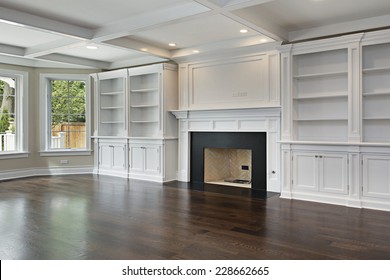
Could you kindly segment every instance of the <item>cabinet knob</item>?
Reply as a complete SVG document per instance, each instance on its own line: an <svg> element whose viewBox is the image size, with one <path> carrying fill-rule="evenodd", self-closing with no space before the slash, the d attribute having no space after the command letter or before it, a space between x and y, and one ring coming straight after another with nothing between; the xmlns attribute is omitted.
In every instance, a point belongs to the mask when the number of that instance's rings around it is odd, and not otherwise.
<svg viewBox="0 0 390 280"><path fill-rule="evenodd" d="M276 172L274 171L272 171L272 174L276 174Z"/></svg>
<svg viewBox="0 0 390 280"><path fill-rule="evenodd" d="M315 158L318 158L318 155L315 155Z"/></svg>

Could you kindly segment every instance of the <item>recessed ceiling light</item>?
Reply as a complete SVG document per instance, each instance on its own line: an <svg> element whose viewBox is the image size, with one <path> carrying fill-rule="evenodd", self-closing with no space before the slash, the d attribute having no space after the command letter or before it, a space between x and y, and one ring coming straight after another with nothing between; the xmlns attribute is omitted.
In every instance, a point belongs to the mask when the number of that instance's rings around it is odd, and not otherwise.
<svg viewBox="0 0 390 280"><path fill-rule="evenodd" d="M265 43L269 41L268 40L267 38L264 38L260 40L261 43Z"/></svg>
<svg viewBox="0 0 390 280"><path fill-rule="evenodd" d="M176 43L169 43L169 46L174 47L176 46Z"/></svg>
<svg viewBox="0 0 390 280"><path fill-rule="evenodd" d="M146 48L141 48L140 50L144 52L147 52L149 50Z"/></svg>
<svg viewBox="0 0 390 280"><path fill-rule="evenodd" d="M240 33L244 33L243 34L248 32L248 30L246 29L242 29L241 28Z"/></svg>
<svg viewBox="0 0 390 280"><path fill-rule="evenodd" d="M193 50L193 53L199 53L199 50Z"/></svg>
<svg viewBox="0 0 390 280"><path fill-rule="evenodd" d="M95 50L99 48L96 46L91 45L87 45L86 48L90 50Z"/></svg>

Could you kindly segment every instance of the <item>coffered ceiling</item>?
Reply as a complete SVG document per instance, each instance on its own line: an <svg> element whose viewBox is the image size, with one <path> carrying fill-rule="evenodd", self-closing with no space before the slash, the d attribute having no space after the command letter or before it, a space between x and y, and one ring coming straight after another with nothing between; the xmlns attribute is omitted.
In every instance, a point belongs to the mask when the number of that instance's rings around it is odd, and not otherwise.
<svg viewBox="0 0 390 280"><path fill-rule="evenodd" d="M360 31L390 27L390 1L385 0L203 0L59 0L0 0L0 62L38 67L67 67L111 69L171 60L180 61L197 56L217 54L230 49L278 44L283 41L297 41Z"/></svg>

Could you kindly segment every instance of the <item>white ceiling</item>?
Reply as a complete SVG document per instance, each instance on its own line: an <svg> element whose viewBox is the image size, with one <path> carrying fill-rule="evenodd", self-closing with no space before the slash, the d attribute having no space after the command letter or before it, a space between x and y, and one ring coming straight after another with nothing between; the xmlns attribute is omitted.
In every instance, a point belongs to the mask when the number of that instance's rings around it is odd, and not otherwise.
<svg viewBox="0 0 390 280"><path fill-rule="evenodd" d="M374 29L390 27L390 0L201 0L109 0L33 0L0 0L0 63L9 63L40 67L71 67L111 69L171 60L180 61L193 56L212 55L228 49L240 47L254 47L266 44L272 45L285 41L296 41ZM97 46L96 50L87 49L86 46ZM248 33L240 33L240 29L247 29ZM168 43L177 43L169 47Z"/></svg>

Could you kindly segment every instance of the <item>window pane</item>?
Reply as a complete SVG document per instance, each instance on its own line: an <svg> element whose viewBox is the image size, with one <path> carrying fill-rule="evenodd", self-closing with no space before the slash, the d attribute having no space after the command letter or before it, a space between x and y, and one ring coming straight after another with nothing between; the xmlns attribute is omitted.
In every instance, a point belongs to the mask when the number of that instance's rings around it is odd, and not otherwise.
<svg viewBox="0 0 390 280"><path fill-rule="evenodd" d="M83 81L69 81L69 94L71 98L81 98L79 99L85 100L85 82ZM82 102L85 103L84 101Z"/></svg>
<svg viewBox="0 0 390 280"><path fill-rule="evenodd" d="M58 98L63 100L66 101L68 97L68 81L62 80L52 80L51 83L51 89L52 99Z"/></svg>
<svg viewBox="0 0 390 280"><path fill-rule="evenodd" d="M75 123L82 123L84 128L85 128L85 124L86 120L85 119L85 115L70 115L70 122Z"/></svg>
<svg viewBox="0 0 390 280"><path fill-rule="evenodd" d="M51 83L52 88L51 109L51 127L52 131L50 140L52 149L75 149L86 148L86 130L85 126L86 118L85 116L86 110L85 98L86 100L85 81L75 81L53 80Z"/></svg>
<svg viewBox="0 0 390 280"><path fill-rule="evenodd" d="M16 150L16 134L15 136L16 129L15 119L16 85L16 79L8 77L0 76L0 152L7 152Z"/></svg>
<svg viewBox="0 0 390 280"><path fill-rule="evenodd" d="M66 148L86 148L86 133L84 132L77 132L69 131L66 135Z"/></svg>

